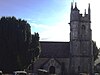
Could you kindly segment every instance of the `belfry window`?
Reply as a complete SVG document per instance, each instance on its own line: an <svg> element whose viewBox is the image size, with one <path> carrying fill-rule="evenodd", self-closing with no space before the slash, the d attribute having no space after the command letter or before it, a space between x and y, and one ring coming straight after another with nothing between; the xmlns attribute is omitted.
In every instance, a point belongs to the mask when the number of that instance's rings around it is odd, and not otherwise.
<svg viewBox="0 0 100 75"><path fill-rule="evenodd" d="M85 25L82 25L82 30L85 30L86 29Z"/></svg>

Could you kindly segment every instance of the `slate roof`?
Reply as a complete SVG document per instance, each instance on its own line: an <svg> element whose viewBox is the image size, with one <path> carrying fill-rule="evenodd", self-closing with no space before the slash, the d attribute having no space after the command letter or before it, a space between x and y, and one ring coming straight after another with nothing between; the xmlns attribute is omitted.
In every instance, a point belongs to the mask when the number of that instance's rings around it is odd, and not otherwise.
<svg viewBox="0 0 100 75"><path fill-rule="evenodd" d="M68 58L69 56L70 47L70 43L68 42L58 42L44 41L40 41L41 51L40 58Z"/></svg>

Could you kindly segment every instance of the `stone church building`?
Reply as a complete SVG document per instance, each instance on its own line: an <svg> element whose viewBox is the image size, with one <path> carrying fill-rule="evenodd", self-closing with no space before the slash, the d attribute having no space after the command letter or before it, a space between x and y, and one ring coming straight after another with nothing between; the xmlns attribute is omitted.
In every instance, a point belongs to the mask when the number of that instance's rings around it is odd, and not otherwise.
<svg viewBox="0 0 100 75"><path fill-rule="evenodd" d="M77 8L77 4L75 2L75 6L73 8L73 3L71 3L70 21L69 26L70 24L70 42L61 42L45 41L40 41L41 49L41 53L39 59L36 60L34 64L33 70L35 75L37 75L38 69L42 69L47 70L49 74L64 75L70 75L74 73L74 74L81 73L86 73L90 74L93 73L93 53L92 38L91 21L91 12L90 5L89 3L88 10L88 14L86 13L86 9L84 15L80 14L80 10Z"/></svg>

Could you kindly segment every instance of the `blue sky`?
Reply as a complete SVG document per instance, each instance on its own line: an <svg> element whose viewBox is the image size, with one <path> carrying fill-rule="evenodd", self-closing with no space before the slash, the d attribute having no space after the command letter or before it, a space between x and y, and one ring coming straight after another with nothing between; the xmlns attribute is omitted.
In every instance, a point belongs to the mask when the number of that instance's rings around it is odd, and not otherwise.
<svg viewBox="0 0 100 75"><path fill-rule="evenodd" d="M49 40L53 40L57 41L51 36L55 36L50 34L54 34L56 31L57 30L53 28L57 28L56 27L58 22L62 22L61 21L66 18L64 17L68 14L65 13L71 13L69 12L70 8L70 2L72 1L68 0L69 1L65 0L8 0L10 1L6 0L1 0L0 3L1 7L0 8L0 16L15 16L15 17L24 19L28 21L29 24L30 22L31 28L32 33L37 32L39 32L41 38L39 39L45 40L45 38ZM53 31L54 32L50 33L49 34L50 30L47 35L46 31L47 33L48 29L48 28L52 28L51 30L53 29ZM49 38L52 37L52 39ZM67 18L69 18L68 16Z"/></svg>
<svg viewBox="0 0 100 75"><path fill-rule="evenodd" d="M60 16L61 18L64 12L65 13L67 9L68 6L69 8L70 0L69 1L63 0L0 0L0 6L1 4L0 10L1 14L0 12L0 16L4 15L5 16L15 16L17 17L31 20L31 21L36 23L39 24L51 24L56 22L54 21L58 21L60 20Z"/></svg>
<svg viewBox="0 0 100 75"><path fill-rule="evenodd" d="M40 40L45 41L43 40L49 41L47 40L52 41L69 41L69 30L70 28L68 24L69 23L70 15L70 5L72 1L77 2L77 5L80 10L80 12L84 14L84 9L87 9L88 7L88 3L92 4L91 5L91 12L92 10L91 16L92 22L91 24L93 32L93 40L97 42L98 47L100 47L100 35L96 34L100 32L100 28L98 15L100 18L100 11L96 8L100 7L99 0L0 0L0 16L15 16L15 17L27 20L30 25L31 25L31 29L32 33L37 32L40 34Z"/></svg>

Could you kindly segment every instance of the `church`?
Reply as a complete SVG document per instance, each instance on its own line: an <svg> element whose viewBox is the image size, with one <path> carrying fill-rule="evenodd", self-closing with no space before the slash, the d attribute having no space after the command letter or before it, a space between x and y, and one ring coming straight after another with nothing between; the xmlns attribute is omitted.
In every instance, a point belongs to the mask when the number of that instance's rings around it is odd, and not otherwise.
<svg viewBox="0 0 100 75"><path fill-rule="evenodd" d="M39 58L34 62L34 66L33 69L34 75L37 75L38 69L42 69L46 70L49 74L62 75L69 75L82 73L93 74L94 70L93 63L94 65L93 58L93 49L92 38L91 21L91 14L90 3L88 6L88 13L86 13L86 9L84 15L80 13L80 10L78 8L76 2L74 7L72 2L71 4L70 21L69 26L70 24L70 42L61 42L45 41L40 41L41 51Z"/></svg>

